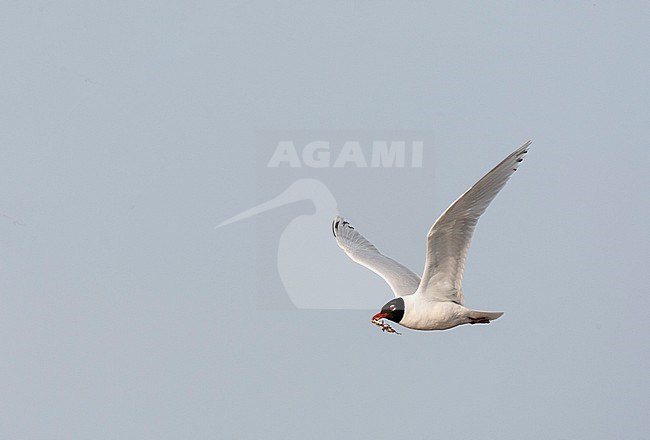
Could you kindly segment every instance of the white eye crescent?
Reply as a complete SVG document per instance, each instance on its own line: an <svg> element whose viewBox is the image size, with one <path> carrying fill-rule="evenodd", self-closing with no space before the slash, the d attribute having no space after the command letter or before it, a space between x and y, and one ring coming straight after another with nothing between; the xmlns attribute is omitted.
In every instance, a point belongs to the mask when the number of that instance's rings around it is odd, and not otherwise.
<svg viewBox="0 0 650 440"><path fill-rule="evenodd" d="M389 306L389 309L392 311L394 311L396 307L394 304L393 304Z"/></svg>

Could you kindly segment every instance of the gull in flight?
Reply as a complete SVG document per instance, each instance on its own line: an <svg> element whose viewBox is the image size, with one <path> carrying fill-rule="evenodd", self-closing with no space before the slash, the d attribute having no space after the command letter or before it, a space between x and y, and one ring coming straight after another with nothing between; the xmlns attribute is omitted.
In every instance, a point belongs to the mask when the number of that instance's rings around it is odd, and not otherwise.
<svg viewBox="0 0 650 440"><path fill-rule="evenodd" d="M466 324L486 324L502 316L503 312L488 312L473 310L465 307L461 285L465 261L473 233L479 218L519 166L527 152L531 141L528 141L502 161L448 207L432 226L427 235L425 268L421 278L403 265L384 255L339 215L332 222L332 230L338 244L352 260L368 268L380 276L388 283L396 297L384 305L379 313L373 316L372 323L391 333L398 333L381 319L386 319L415 330L443 330Z"/></svg>

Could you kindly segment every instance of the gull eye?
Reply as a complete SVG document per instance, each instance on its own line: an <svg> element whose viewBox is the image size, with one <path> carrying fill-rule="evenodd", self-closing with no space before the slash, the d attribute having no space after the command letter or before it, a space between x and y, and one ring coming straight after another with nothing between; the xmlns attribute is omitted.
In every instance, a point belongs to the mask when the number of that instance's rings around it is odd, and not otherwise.
<svg viewBox="0 0 650 440"><path fill-rule="evenodd" d="M389 310L391 311L394 311L396 307L394 304L392 304L389 306Z"/></svg>

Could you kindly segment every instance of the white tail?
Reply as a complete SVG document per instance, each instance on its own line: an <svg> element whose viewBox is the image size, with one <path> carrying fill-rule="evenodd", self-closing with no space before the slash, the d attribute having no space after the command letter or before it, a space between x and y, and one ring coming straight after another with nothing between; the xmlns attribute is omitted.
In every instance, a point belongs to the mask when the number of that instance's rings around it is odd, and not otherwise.
<svg viewBox="0 0 650 440"><path fill-rule="evenodd" d="M505 312L485 312L481 311L469 310L468 316L470 319L471 323L488 323L493 320L495 320L502 316Z"/></svg>

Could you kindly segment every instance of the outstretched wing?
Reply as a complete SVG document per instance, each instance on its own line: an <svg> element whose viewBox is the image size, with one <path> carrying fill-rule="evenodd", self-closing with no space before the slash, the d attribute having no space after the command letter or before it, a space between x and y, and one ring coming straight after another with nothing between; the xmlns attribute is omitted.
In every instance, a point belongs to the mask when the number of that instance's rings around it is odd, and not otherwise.
<svg viewBox="0 0 650 440"><path fill-rule="evenodd" d="M390 258L385 256L378 251L376 247L360 234L346 221L341 217L337 215L332 224L332 230L338 244L352 260L368 268L383 278L390 286L396 296L404 296L412 294L415 292L420 282L420 278L409 269Z"/></svg>
<svg viewBox="0 0 650 440"><path fill-rule="evenodd" d="M428 232L425 267L419 289L422 294L439 301L451 301L463 304L461 286L465 260L474 230L479 218L521 163L531 142L528 141L506 158L489 172L453 203L436 221Z"/></svg>

